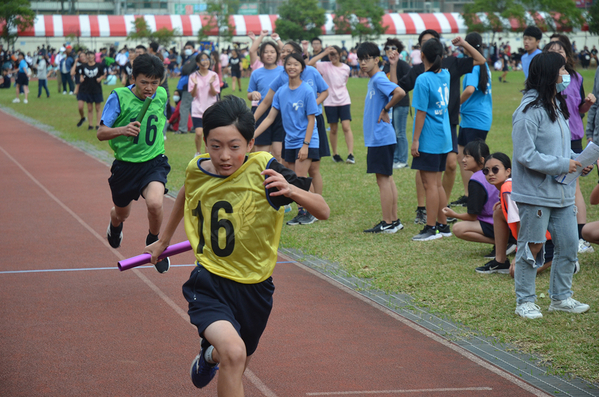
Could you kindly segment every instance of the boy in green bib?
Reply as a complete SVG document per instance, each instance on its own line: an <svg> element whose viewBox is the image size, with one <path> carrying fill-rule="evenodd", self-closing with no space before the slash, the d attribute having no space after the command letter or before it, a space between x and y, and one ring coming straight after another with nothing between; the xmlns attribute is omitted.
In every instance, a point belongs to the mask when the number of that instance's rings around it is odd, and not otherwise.
<svg viewBox="0 0 599 397"><path fill-rule="evenodd" d="M108 243L114 248L120 247L123 237L123 222L130 216L132 202L141 196L145 199L148 211L149 231L146 241L146 245L157 241L163 218L163 198L168 190L165 186L170 168L167 158L164 154L164 142L163 131L166 121L165 110L168 103L166 90L159 86L164 74L164 66L158 57L144 53L135 59L132 74L134 84L127 87L116 88L109 96L104 107L97 137L100 141L108 140L110 147L114 150L115 156L109 180L114 205L110 212L110 221L107 231ZM170 268L170 260L166 258L154 265L159 273L164 273ZM141 121L136 121L147 98L152 98L151 102Z"/></svg>

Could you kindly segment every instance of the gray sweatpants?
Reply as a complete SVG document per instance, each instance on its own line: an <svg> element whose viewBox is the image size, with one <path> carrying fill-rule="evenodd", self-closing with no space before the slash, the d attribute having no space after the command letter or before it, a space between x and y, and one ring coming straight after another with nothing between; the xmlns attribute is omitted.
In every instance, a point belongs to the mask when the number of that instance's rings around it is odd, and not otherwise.
<svg viewBox="0 0 599 397"><path fill-rule="evenodd" d="M188 126L186 120L188 120L191 110L192 98L191 93L186 90L183 90L181 97L180 116L180 120L184 120L186 122L180 122L178 131L182 133L188 133Z"/></svg>

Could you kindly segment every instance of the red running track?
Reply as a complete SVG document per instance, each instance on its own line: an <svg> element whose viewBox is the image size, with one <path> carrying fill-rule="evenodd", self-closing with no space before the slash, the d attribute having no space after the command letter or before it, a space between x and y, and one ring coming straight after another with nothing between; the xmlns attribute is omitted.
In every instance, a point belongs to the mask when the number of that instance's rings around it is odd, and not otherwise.
<svg viewBox="0 0 599 397"><path fill-rule="evenodd" d="M7 114L0 112L0 182L2 189L0 212L3 255L0 267L0 396L215 396L215 381L204 390L196 390L189 379L189 365L200 347L196 329L189 322L181 289L192 267L174 267L162 276L151 267L119 272L115 262L142 252L148 227L143 200L135 204L130 219L125 223L123 247L116 251L108 246L105 235L111 203L108 185L109 167L83 152ZM244 378L246 396L288 397L293 396L398 396L542 396L546 394L498 368L479 359L454 344L431 333L288 258L281 257L274 275L276 288L274 309L264 336ZM173 265L193 264L193 256L189 252L172 258ZM169 215L173 200L165 199L165 215ZM173 241L185 240L182 226Z"/></svg>

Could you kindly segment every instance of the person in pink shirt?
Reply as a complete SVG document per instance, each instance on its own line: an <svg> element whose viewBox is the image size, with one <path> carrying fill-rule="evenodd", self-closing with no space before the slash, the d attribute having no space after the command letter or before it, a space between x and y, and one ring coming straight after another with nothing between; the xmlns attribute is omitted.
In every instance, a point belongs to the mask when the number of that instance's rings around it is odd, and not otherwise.
<svg viewBox="0 0 599 397"><path fill-rule="evenodd" d="M358 58L356 52L354 48L352 48L348 54L347 59L349 65L351 69L352 77L357 77L358 73L359 66L358 63Z"/></svg>
<svg viewBox="0 0 599 397"><path fill-rule="evenodd" d="M330 46L309 61L308 65L316 67L329 87L329 95L323 102L325 111L330 128L330 141L333 154L333 160L336 162L344 162L338 153L337 146L338 138L337 134L339 120L342 126L348 151L348 156L346 162L350 164L355 164L355 159L353 153L353 135L350 124L351 120L351 101L348 90L346 85L351 72L348 65L340 62L340 55L342 51L338 46ZM330 62L318 62L326 56L329 56Z"/></svg>
<svg viewBox="0 0 599 397"><path fill-rule="evenodd" d="M413 49L410 55L411 61L411 65L414 66L422 63L421 56L421 50L417 46L413 46Z"/></svg>
<svg viewBox="0 0 599 397"><path fill-rule="evenodd" d="M196 154L201 154L203 135L203 126L202 119L204 111L218 100L218 96L220 92L220 80L217 73L210 70L211 60L209 55L203 52L196 55L196 60L199 70L189 76L188 89L192 97L192 119L195 132L195 141L197 152Z"/></svg>

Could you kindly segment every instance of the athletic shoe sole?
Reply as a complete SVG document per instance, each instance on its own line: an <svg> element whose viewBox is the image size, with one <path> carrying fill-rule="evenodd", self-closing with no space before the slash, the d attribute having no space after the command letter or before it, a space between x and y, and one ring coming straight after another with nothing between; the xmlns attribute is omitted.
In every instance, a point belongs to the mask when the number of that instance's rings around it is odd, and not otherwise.
<svg viewBox="0 0 599 397"><path fill-rule="evenodd" d="M415 241L429 241L442 238L443 237L439 234L434 234L436 235L432 235L425 237L427 238L415 238L418 236L413 237L412 240Z"/></svg>

